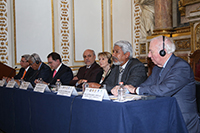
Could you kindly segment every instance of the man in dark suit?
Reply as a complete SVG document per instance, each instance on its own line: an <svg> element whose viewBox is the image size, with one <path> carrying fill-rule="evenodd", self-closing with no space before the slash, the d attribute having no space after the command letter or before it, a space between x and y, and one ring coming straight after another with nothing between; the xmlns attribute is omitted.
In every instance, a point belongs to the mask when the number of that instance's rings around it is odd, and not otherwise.
<svg viewBox="0 0 200 133"><path fill-rule="evenodd" d="M21 80L28 81L29 81L30 77L35 73L35 69L34 71L30 66L29 61L28 63L28 58L31 56L28 54L24 54L26 55L22 55L21 58L20 63L21 67L18 74L14 76L15 81L19 84L17 85L20 85ZM7 82L11 80L10 78L7 78Z"/></svg>
<svg viewBox="0 0 200 133"><path fill-rule="evenodd" d="M52 71L50 76L49 85L55 85L55 84L58 78L59 80L60 78L60 80L63 86L64 85L69 85L69 83L72 79L73 78L73 74L71 68L63 64L61 58L59 54L55 52L50 53L47 57L49 66L50 66L53 71Z"/></svg>
<svg viewBox="0 0 200 133"><path fill-rule="evenodd" d="M123 82L125 84L130 84L134 86L138 86L143 82L145 81L147 76L146 73L145 69L144 64L139 61L138 59L134 58L132 58L133 54L132 49L132 45L127 41L119 41L114 44L113 55L112 53L113 62L114 66L110 74L105 82L107 91L110 93L111 89L114 87L118 88L118 86L119 82Z"/></svg>
<svg viewBox="0 0 200 133"><path fill-rule="evenodd" d="M29 77L33 75L35 71L31 68L29 63L28 60L28 58L31 56L28 54L24 54L26 55L22 55L21 58L20 63L21 67L18 74L14 76L14 79L23 79L24 81L28 81L29 78L31 78Z"/></svg>
<svg viewBox="0 0 200 133"><path fill-rule="evenodd" d="M80 68L79 69L77 75L70 81L70 85L76 86L81 88L83 83L86 82L96 82L96 76L101 70L102 72L102 70L98 64L97 64L95 60L96 58L95 52L93 50L89 49L88 49L84 51L83 55L84 61L86 65Z"/></svg>
<svg viewBox="0 0 200 133"><path fill-rule="evenodd" d="M199 122L197 112L195 85L194 75L192 70L190 66L187 62L180 58L175 56L173 53L175 50L175 45L172 40L171 41L169 37L159 36L155 38L150 42L149 52L149 56L152 60L156 66L153 69L152 73L147 80L138 87L134 87L130 85L126 85L125 88L127 88L131 93L135 93L143 95L146 94L160 96L175 97L179 105L189 132L192 133L198 133L200 132L199 127ZM112 93L117 96L117 90L112 89Z"/></svg>
<svg viewBox="0 0 200 133"><path fill-rule="evenodd" d="M35 86L36 83L38 83L38 79L40 79L47 83L49 82L50 78L51 70L49 66L42 62L38 54L35 53L33 54L28 58L28 62L29 62L31 67L35 70L36 70L35 74L30 77L30 81L33 86Z"/></svg>

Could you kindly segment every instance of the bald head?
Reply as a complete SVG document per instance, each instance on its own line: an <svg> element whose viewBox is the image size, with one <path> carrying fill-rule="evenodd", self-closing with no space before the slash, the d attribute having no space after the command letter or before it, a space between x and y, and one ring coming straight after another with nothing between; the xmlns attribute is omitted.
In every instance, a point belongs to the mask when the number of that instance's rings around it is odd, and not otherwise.
<svg viewBox="0 0 200 133"><path fill-rule="evenodd" d="M92 65L95 61L96 57L95 52L92 50L90 49L88 49L84 51L83 56L85 64L88 66Z"/></svg>

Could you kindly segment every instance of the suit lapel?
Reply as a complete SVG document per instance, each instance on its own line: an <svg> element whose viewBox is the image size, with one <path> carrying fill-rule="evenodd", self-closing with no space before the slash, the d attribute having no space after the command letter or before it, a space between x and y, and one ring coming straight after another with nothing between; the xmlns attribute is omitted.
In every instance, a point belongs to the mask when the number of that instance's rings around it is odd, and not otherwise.
<svg viewBox="0 0 200 133"><path fill-rule="evenodd" d="M171 68L174 63L175 57L173 53L171 57L166 65L166 66L163 71L160 78L159 83L162 81L163 81L164 78Z"/></svg>
<svg viewBox="0 0 200 133"><path fill-rule="evenodd" d="M127 76L128 78L128 72L130 68L130 63L133 61L130 59L127 64L122 75L122 79L121 77L123 83L124 81L125 83Z"/></svg>

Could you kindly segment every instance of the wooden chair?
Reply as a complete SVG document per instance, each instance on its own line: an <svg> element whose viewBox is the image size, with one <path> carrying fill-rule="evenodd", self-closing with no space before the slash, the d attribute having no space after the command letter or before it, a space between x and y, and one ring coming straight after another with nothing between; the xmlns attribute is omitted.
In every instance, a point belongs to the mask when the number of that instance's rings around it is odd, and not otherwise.
<svg viewBox="0 0 200 133"><path fill-rule="evenodd" d="M196 50L193 54L190 55L190 64L192 68L194 73L195 79L197 81L196 84L196 97L197 107L199 115L200 115L200 50Z"/></svg>
<svg viewBox="0 0 200 133"><path fill-rule="evenodd" d="M147 62L148 72L149 73L147 74L149 78L150 74L151 76L152 70L155 65L152 61L151 58L147 57Z"/></svg>
<svg viewBox="0 0 200 133"><path fill-rule="evenodd" d="M195 78L196 81L200 82L200 50L196 50L193 54L190 55L190 64L193 70Z"/></svg>

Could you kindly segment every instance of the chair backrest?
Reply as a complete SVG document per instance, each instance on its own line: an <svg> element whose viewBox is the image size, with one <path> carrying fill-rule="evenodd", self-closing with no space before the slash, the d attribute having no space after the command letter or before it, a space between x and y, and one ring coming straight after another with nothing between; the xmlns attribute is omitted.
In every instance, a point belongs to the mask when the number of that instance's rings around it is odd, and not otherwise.
<svg viewBox="0 0 200 133"><path fill-rule="evenodd" d="M150 76L152 74L152 70L155 65L152 61L151 58L147 57L147 63L148 71L147 75Z"/></svg>
<svg viewBox="0 0 200 133"><path fill-rule="evenodd" d="M195 80L200 82L200 50L196 50L193 54L190 55L190 64L193 70L195 78Z"/></svg>

